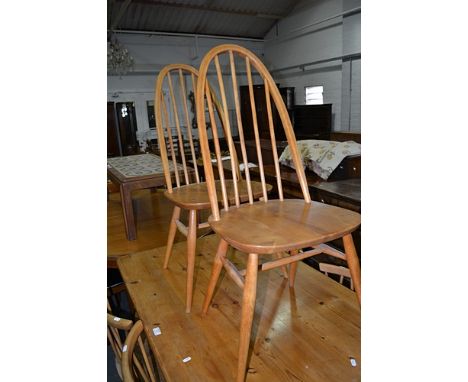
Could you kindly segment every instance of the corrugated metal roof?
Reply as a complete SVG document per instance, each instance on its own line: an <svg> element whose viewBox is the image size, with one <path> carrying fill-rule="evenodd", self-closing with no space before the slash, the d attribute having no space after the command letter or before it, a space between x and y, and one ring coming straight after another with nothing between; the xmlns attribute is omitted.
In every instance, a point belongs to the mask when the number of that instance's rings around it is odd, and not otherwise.
<svg viewBox="0 0 468 382"><path fill-rule="evenodd" d="M298 2L298 0L188 0L116 0L108 2L108 29L136 31L208 34L241 37L263 38L273 26L277 20L286 16Z"/></svg>

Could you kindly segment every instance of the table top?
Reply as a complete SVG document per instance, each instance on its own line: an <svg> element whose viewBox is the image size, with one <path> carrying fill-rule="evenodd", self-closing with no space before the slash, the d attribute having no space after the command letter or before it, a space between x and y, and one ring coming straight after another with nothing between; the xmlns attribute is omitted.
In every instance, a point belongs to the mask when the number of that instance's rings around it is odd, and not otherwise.
<svg viewBox="0 0 468 382"><path fill-rule="evenodd" d="M197 240L197 249L192 313L185 314L186 260L186 242L176 243L167 271L162 269L165 247L120 257L118 261L119 268L137 312L144 323L149 342L167 381L235 381L241 308L242 291L229 277L221 277L207 316L201 317L201 308L211 271L212 263L219 239L215 234ZM360 381L360 309L355 293L301 262L299 262L295 288L291 290L279 269L259 273L256 306L253 324L253 350L246 381L269 381L287 380ZM229 256L231 261L238 264L245 262L245 255L232 251ZM161 335L154 335L153 328L159 328ZM356 360L358 366L352 367L351 358ZM182 361L187 357L192 358L187 362Z"/></svg>

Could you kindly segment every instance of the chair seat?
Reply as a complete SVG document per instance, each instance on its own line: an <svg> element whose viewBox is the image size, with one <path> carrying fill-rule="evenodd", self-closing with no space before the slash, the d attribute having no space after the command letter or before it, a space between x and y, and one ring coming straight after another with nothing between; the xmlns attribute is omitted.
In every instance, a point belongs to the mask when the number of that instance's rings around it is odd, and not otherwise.
<svg viewBox="0 0 468 382"><path fill-rule="evenodd" d="M175 204L180 207L186 209L197 209L195 210L208 209L211 207L207 189L207 185L204 181L203 183L197 183L174 188L171 193L166 191L164 195ZM241 181L237 183L238 185L238 190L241 202L245 202L248 201L247 183L245 181ZM230 204L235 202L234 184L233 180L226 180L226 190ZM263 195L261 183L252 181L251 184L254 199L257 199ZM215 182L218 198L221 202L223 200L220 180ZM271 191L272 186L267 184L266 186L267 192Z"/></svg>
<svg viewBox="0 0 468 382"><path fill-rule="evenodd" d="M236 248L246 253L269 254L312 246L334 240L354 231L360 224L360 214L349 210L317 202L313 202L309 204L302 200L297 199L287 199L283 201L274 200L267 203L261 202L242 205L238 208L230 208L228 213L221 211L220 221L214 221L212 215L208 220L213 230L220 235L223 239Z"/></svg>

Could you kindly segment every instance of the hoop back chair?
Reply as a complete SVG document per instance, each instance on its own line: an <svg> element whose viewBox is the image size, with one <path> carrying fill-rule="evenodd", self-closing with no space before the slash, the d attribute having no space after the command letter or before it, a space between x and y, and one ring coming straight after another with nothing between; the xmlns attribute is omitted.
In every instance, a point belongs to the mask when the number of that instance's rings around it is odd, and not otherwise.
<svg viewBox="0 0 468 382"><path fill-rule="evenodd" d="M159 380L157 365L153 358L152 353L147 343L145 344L143 340L144 328L142 321L140 320L134 324L127 337L124 345L122 349L122 366L123 382L130 382L140 381L149 382L155 382Z"/></svg>
<svg viewBox="0 0 468 382"><path fill-rule="evenodd" d="M108 302L107 323L107 337L115 356L115 363L118 374L122 378L121 366L122 364L122 343L125 339L131 329L134 323L130 320L118 317L110 313L110 306Z"/></svg>
<svg viewBox="0 0 468 382"><path fill-rule="evenodd" d="M208 222L198 224L198 211L209 209L211 205L208 195L206 184L202 180L197 167L197 160L199 156L195 149L198 142L198 135L192 125L187 100L191 92L196 96L196 84L198 77L198 71L189 65L181 64L170 64L161 70L156 80L155 95L156 121L160 154L164 171L167 190L164 194L174 205L169 231L163 268L167 269L173 246L175 236L177 230L187 237L187 270L186 293L186 313L191 312L197 231L201 228L209 228ZM242 178L237 161L237 156L235 152L231 152L232 173L236 175L234 179L220 187L219 181L215 186L223 199L228 203L234 199L234 194L243 201L247 200L247 192L246 183ZM221 146L218 141L220 137L225 136L224 127L226 123L227 114L222 112L222 106L215 100L215 108L210 109L211 123L211 134L216 138L215 142L218 164L223 163L221 159ZM252 187L253 196L257 198L262 194L262 186L256 181ZM188 211L188 226L184 225L180 219L181 209ZM220 177L224 179L225 168L219 164L218 169ZM164 88L168 89L168 97L164 95ZM194 167L192 177L190 166ZM174 179L177 187L172 187ZM268 184L268 191L272 188Z"/></svg>
<svg viewBox="0 0 468 382"><path fill-rule="evenodd" d="M266 270L290 264L289 276L290 286L293 286L298 261L320 253L332 254L347 260L359 301L360 297L360 267L351 234L360 224L360 215L345 209L311 201L304 171L297 148L295 136L286 108L273 78L258 57L248 50L237 45L225 44L211 49L202 60L199 72L196 105L202 155L212 213L208 220L212 229L220 236L220 240L203 306L203 314L207 313L221 270L225 268L226 272L243 291L237 376L237 382L243 381L245 377L253 316L255 308L257 275L258 270ZM213 65L218 80L216 87L226 116L228 94L225 89L231 88L230 98L234 101L241 151L240 159L245 167L245 176L249 198L248 203L241 204L237 192L235 202L231 206L224 200L220 200L216 189L206 129L205 107L212 109L211 89L207 82L208 72ZM267 192L254 95L254 78L264 86L268 125L279 199L269 200ZM258 164L258 171L263 191L261 201L255 202L250 189L251 180L245 143L245 134L240 106L238 88L241 81L246 82L248 86ZM284 129L304 199L284 199L283 194L280 169L276 147L275 129ZM247 266L245 270L239 270L225 257L229 246L247 254ZM340 238L344 240L345 254L324 243ZM230 152L234 151L231 125L226 117L227 140ZM273 126L272 104L276 106L282 126ZM285 253L286 256L259 263L259 259L275 253ZM239 68L245 70L243 78ZM300 251L310 246L311 250ZM227 179L221 179L222 184Z"/></svg>

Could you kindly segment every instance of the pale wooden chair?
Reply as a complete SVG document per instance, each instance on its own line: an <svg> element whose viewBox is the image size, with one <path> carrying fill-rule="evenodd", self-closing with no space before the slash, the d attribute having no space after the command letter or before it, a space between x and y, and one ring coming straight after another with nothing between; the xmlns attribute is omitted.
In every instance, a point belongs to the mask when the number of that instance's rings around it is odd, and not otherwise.
<svg viewBox="0 0 468 382"><path fill-rule="evenodd" d="M117 371L121 379L123 378L122 373L122 354L123 342L126 338L133 325L133 321L116 316L112 314L111 309L109 302L107 304L107 337L115 356L115 363Z"/></svg>
<svg viewBox="0 0 468 382"><path fill-rule="evenodd" d="M198 157L195 151L195 142L199 142L195 132L192 128L191 117L187 103L188 96L191 91L196 95L196 82L198 78L198 71L189 65L181 64L172 64L163 68L157 77L155 93L156 121L160 154L163 165L167 190L164 195L175 205L170 224L163 268L167 270L177 229L187 237L187 270L186 293L186 313L191 312L197 231L201 228L209 228L208 222L198 224L199 211L210 209L210 202L207 191L206 183L202 182L196 165ZM227 182L215 182L215 186L223 199L228 203L236 198L244 201L248 201L247 183L242 179L235 151L231 152L233 165L230 169L235 169L236 178ZM213 118L211 128L212 135L217 138L215 142L218 159L218 164L222 162L220 155L219 136L222 131L218 131L218 123L215 119L215 110L211 109L210 113ZM262 194L264 186L257 182L252 182L250 189L253 198L257 198ZM220 103L215 102L215 107L219 117L220 124L224 127L226 123L227 114L222 113ZM180 219L181 209L188 211L188 226L183 224ZM223 166L218 166L218 172L222 178L225 171ZM172 111L173 124L174 128L171 128L170 114L168 110ZM164 97L164 90L165 86L169 89L168 96ZM183 149L176 150L176 147L189 147L188 153ZM175 170L171 176L170 163ZM172 187L174 179L177 187ZM267 185L267 191L271 190L271 186ZM170 152L171 160L167 157ZM182 128L185 123L186 129Z"/></svg>
<svg viewBox="0 0 468 382"><path fill-rule="evenodd" d="M266 270L290 264L290 286L293 287L298 261L322 253L346 258L360 304L360 266L351 234L360 224L360 214L337 207L311 201L305 175L296 145L296 140L286 108L273 78L258 57L248 50L236 45L227 44L215 47L206 54L201 63L196 96L197 116L204 167L212 213L209 219L210 227L220 236L220 240L203 306L203 314L207 313L222 267L236 284L243 289L242 309L238 358L237 382L243 381L248 363L248 354L256 296L257 274L259 270ZM241 205L238 191L236 191L235 205L231 206L224 200L220 200L214 177L207 134L205 108L213 110L211 94L214 90L214 80L208 87L207 78L208 71L213 63L218 82L217 87L225 114L227 109L226 83L232 91L231 97L234 101L243 162L246 166L245 175L249 197L248 203ZM279 199L269 200L266 188L260 144L252 79L254 75L264 84L266 98L266 104ZM242 80L248 83L260 177L263 190L262 200L255 203L250 185L251 178L248 167L238 90L240 80L239 67L246 74ZM274 129L284 128L303 195L303 199L284 199ZM225 257L229 246L247 254L247 270L239 270ZM343 238L345 254L325 243L339 238ZM258 259L284 252L290 253L287 257L273 259L260 264ZM272 103L277 107L282 126L273 126ZM230 152L234 151L234 141L228 133L227 137ZM231 131L226 113L226 132ZM226 179L220 178L221 185L225 184ZM313 248L306 251L299 251L304 248ZM220 212L220 203L224 208Z"/></svg>
<svg viewBox="0 0 468 382"><path fill-rule="evenodd" d="M150 382L155 382L160 380L158 373L158 368L147 342L143 340L144 333L144 327L142 321L138 320L133 326L128 334L124 345L122 349L122 366L123 382L130 382L141 381Z"/></svg>

